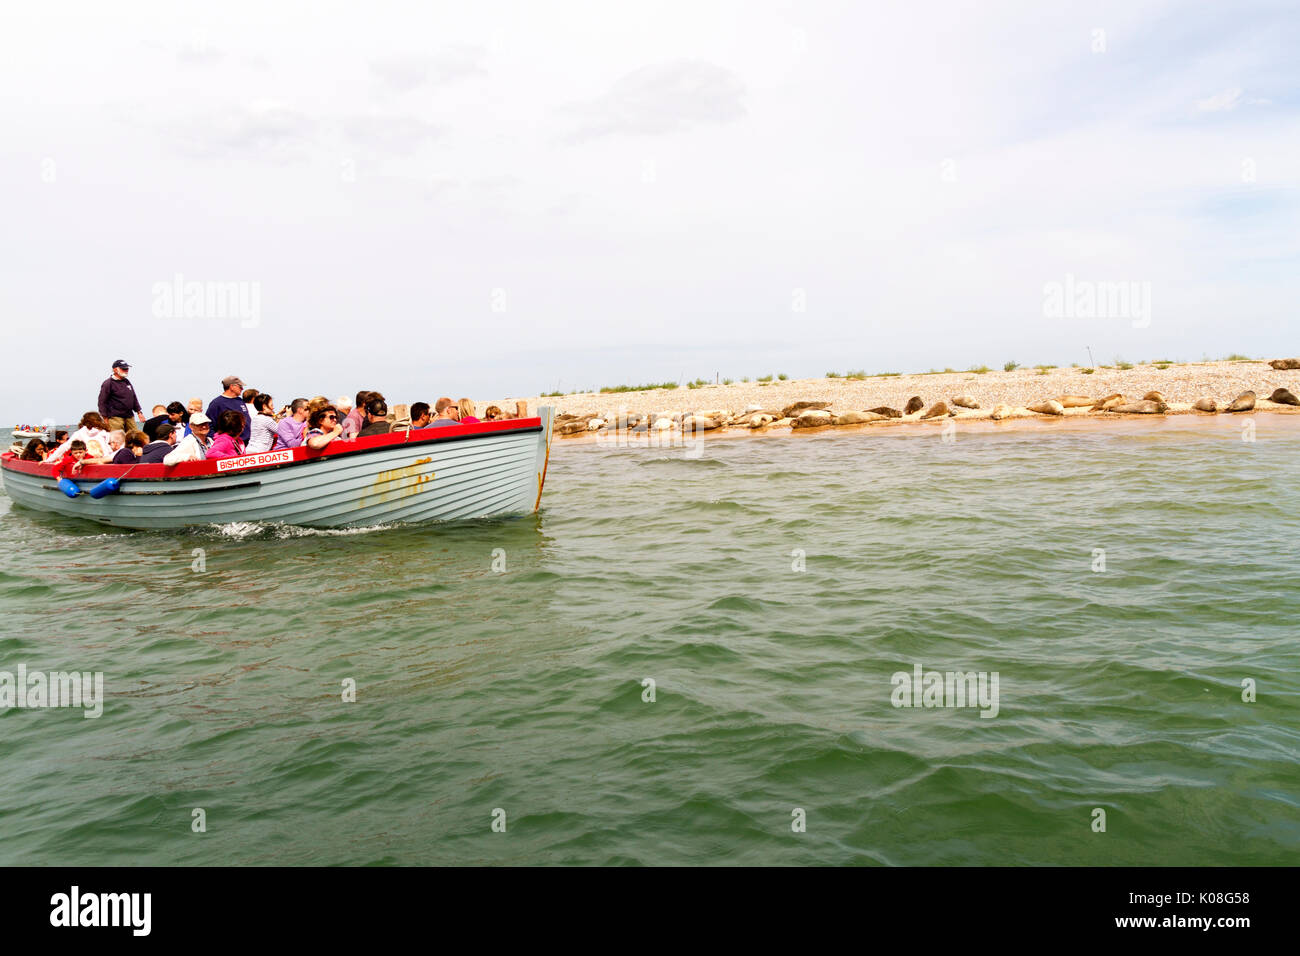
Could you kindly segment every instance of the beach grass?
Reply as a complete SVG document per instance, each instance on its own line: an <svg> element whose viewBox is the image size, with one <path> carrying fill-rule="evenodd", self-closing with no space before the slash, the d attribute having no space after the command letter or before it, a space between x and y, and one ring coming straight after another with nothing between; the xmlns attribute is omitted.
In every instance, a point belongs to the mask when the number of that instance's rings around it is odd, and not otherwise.
<svg viewBox="0 0 1300 956"><path fill-rule="evenodd" d="M639 385L627 385L605 386L600 389L601 394L646 391L660 389L677 389L679 385L675 382L665 382L663 383L654 383Z"/></svg>

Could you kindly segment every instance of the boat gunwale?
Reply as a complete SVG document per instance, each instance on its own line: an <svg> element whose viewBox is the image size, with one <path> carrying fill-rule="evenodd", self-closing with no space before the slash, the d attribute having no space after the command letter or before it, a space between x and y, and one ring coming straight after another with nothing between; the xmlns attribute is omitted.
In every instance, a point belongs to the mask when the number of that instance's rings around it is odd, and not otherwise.
<svg viewBox="0 0 1300 956"><path fill-rule="evenodd" d="M305 445L290 449L274 449L293 453L293 460L249 465L221 470L218 463L231 459L211 459L168 466L160 463L116 465L108 464L86 465L73 481L99 481L109 478L145 482L170 482L215 479L264 473L295 466L330 461L379 451L428 446L490 437L535 434L543 431L541 416L522 419L407 430L359 438L343 442L336 440L322 449L309 449ZM38 478L52 478L54 466L41 462L24 461L10 451L0 456L0 468ZM240 458L273 453L269 451L246 454Z"/></svg>

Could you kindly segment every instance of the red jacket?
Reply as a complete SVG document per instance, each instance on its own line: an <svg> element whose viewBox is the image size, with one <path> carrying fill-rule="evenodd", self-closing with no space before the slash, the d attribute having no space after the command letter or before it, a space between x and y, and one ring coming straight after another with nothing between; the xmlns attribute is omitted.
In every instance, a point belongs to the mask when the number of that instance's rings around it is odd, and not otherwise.
<svg viewBox="0 0 1300 956"><path fill-rule="evenodd" d="M63 478L71 476L72 470L77 464L79 460L68 454L59 460L53 467L53 477L56 482Z"/></svg>

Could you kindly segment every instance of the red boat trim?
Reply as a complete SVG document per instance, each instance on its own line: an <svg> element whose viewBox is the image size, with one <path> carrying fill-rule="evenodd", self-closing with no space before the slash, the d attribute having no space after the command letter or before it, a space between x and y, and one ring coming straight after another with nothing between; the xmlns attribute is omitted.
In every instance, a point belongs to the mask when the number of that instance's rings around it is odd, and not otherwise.
<svg viewBox="0 0 1300 956"><path fill-rule="evenodd" d="M174 481L232 475L259 474L267 471L407 445L420 446L474 439L502 434L528 434L542 431L541 418L534 418L420 429L365 437L347 441L336 439L323 449L313 450L303 446L289 450L293 455L292 461L261 465L251 464L237 468L219 469L219 465L232 459L223 459L187 462L172 466L162 464L88 465L75 475L74 481L98 481L112 477L134 481ZM25 461L6 451L0 458L0 464L5 469L41 477L52 477L54 466L39 462ZM252 458L273 453L264 452L238 457Z"/></svg>

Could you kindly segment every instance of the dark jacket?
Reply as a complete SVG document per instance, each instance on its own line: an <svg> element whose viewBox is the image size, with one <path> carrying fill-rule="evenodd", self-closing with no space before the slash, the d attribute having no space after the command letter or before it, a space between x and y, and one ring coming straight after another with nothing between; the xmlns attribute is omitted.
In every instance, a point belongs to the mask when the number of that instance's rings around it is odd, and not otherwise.
<svg viewBox="0 0 1300 956"><path fill-rule="evenodd" d="M98 399L98 411L104 419L115 418L131 418L135 412L140 412L141 406L128 377L117 380L111 376L102 383Z"/></svg>
<svg viewBox="0 0 1300 956"><path fill-rule="evenodd" d="M213 433L221 412L225 410L235 410L243 417L243 429L241 433L241 439L246 445L251 435L251 415L249 406L240 399L219 395L210 402L206 410L207 415L213 424Z"/></svg>
<svg viewBox="0 0 1300 956"><path fill-rule="evenodd" d="M142 455L137 461L140 463L162 463L165 455L171 451L175 446L165 441L155 441L150 443L146 446Z"/></svg>

